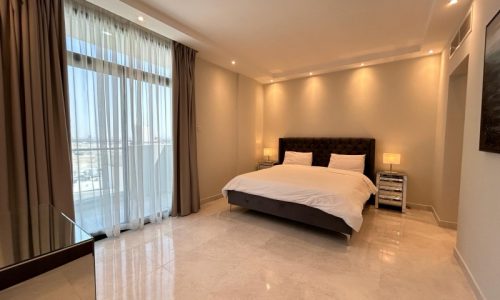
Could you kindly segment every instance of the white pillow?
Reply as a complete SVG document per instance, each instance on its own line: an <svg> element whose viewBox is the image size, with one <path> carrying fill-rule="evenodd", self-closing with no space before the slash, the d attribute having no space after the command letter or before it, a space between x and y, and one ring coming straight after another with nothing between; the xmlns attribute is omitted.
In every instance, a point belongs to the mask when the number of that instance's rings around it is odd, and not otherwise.
<svg viewBox="0 0 500 300"><path fill-rule="evenodd" d="M285 155L283 163L284 164L302 165L311 166L312 164L312 152L303 152L285 151Z"/></svg>
<svg viewBox="0 0 500 300"><path fill-rule="evenodd" d="M362 173L364 172L365 159L365 155L346 155L336 154L332 153L328 167L331 168L341 169L345 170L354 171Z"/></svg>

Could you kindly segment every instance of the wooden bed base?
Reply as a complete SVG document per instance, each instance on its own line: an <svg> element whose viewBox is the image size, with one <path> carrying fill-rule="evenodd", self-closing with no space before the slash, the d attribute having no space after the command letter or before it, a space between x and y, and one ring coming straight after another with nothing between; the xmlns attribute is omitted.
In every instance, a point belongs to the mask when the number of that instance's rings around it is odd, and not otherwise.
<svg viewBox="0 0 500 300"><path fill-rule="evenodd" d="M318 209L301 204L277 200L241 192L229 190L228 193L228 201L229 203L253 210L292 220L315 226L329 230L342 233L347 236L349 241L353 231L341 218L331 215ZM327 167L329 163L331 153L356 155L357 154L365 154L365 165L364 174L373 181L375 176L374 168L375 156L375 139L369 138L279 138L279 163L283 162L285 151L313 152L313 166L322 166ZM373 202L373 195L367 203Z"/></svg>

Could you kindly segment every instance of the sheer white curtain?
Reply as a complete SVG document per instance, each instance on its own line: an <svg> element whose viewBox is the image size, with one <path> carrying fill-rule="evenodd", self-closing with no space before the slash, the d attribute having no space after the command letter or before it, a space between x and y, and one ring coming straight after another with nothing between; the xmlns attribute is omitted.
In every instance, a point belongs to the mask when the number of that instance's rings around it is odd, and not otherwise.
<svg viewBox="0 0 500 300"><path fill-rule="evenodd" d="M171 42L103 10L79 1L69 0L65 2L65 13L70 101L70 114L73 162L73 190L76 219L86 230L95 233L103 232L108 236L118 236L121 229L134 229L142 227L145 221L158 222L168 215L171 208L172 186L172 110L170 82L171 78Z"/></svg>

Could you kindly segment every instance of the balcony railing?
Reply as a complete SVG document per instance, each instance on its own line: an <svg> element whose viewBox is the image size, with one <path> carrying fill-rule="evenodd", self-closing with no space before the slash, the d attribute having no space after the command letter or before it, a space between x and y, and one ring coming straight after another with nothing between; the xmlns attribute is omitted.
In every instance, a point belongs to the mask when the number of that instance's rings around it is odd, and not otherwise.
<svg viewBox="0 0 500 300"><path fill-rule="evenodd" d="M130 196L128 185L135 184L129 181L131 176L127 161L135 160L138 148L142 148L143 169L141 170L140 179L143 183L143 195L146 200L150 197L159 197L162 202L170 203L172 191L172 172L173 166L172 143L162 142L156 142L144 144L127 144L125 148L120 146L112 147L98 147L96 142L84 147L77 147L77 143L73 140L73 193L77 222L90 232L97 233L101 231L103 227L102 221L103 217L102 201L113 201L118 195L120 202L120 218L126 222L129 202L126 198ZM154 174L158 175L158 171L165 182L160 182L159 186L154 185ZM151 201L144 201L144 210L146 217L152 209L150 205ZM78 142L79 145L90 143L86 142ZM124 156L129 158L126 162Z"/></svg>

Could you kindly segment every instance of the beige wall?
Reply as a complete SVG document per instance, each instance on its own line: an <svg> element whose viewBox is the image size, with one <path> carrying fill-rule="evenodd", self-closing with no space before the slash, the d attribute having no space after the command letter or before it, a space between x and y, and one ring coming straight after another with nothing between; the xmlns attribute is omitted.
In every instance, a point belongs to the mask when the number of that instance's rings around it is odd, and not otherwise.
<svg viewBox="0 0 500 300"><path fill-rule="evenodd" d="M389 167L382 164L382 152L401 152L401 164L396 169L407 172L409 176L408 193L408 201L423 204L433 204L432 198L434 141L440 69L440 55L426 57L379 65L272 84L265 87L264 114L264 146L277 149L278 137L303 136L350 137L376 137L376 169L385 169Z"/></svg>
<svg viewBox="0 0 500 300"><path fill-rule="evenodd" d="M444 72L450 75L467 55L469 55L468 77L466 98L461 177L458 220L457 251L463 259L483 296L487 299L500 299L500 202L500 186L499 182L500 174L500 154L487 153L479 151L480 116L482 95L482 87L485 35L485 27L500 8L499 0L482 0L473 2L472 33L450 60Z"/></svg>
<svg viewBox="0 0 500 300"><path fill-rule="evenodd" d="M256 167L256 163L262 158L262 144L263 122L263 86L259 83L242 75L238 75L238 82L237 112L238 122L238 140L237 163L236 173L239 174L254 171Z"/></svg>
<svg viewBox="0 0 500 300"><path fill-rule="evenodd" d="M464 60L459 70L455 71L449 78L448 91L448 96L446 106L446 124L444 134L444 152L442 166L442 181L441 193L435 200L434 207L442 225L446 225L456 227L458 212L459 195L460 189L462 152L464 122L467 79L467 68L468 60Z"/></svg>
<svg viewBox="0 0 500 300"><path fill-rule="evenodd" d="M202 202L219 197L223 186L235 175L253 170L258 159L256 148L256 141L261 140L262 130L262 104L263 90L262 85L253 80L210 63L202 59L196 59L196 97L198 166L201 198Z"/></svg>
<svg viewBox="0 0 500 300"><path fill-rule="evenodd" d="M457 224L458 210L458 197L460 185L461 160L462 152L461 146L463 138L463 122L465 106L465 96L467 80L466 76L454 76L454 72L458 70L459 65L463 72L467 71L468 60L464 57L451 67L450 64L450 57L448 49L444 49L441 55L441 65L439 91L438 104L436 118L436 126L434 159L435 163L433 171L435 180L432 190L434 212L441 225L449 227L456 228Z"/></svg>

